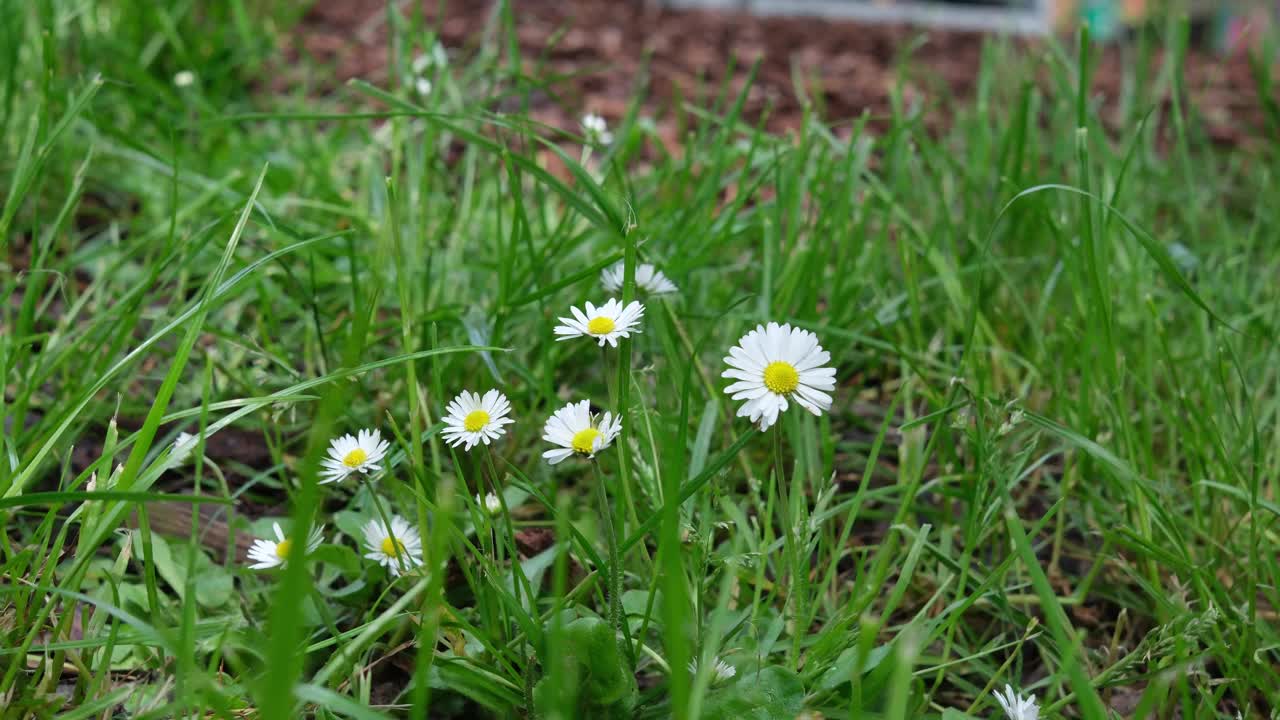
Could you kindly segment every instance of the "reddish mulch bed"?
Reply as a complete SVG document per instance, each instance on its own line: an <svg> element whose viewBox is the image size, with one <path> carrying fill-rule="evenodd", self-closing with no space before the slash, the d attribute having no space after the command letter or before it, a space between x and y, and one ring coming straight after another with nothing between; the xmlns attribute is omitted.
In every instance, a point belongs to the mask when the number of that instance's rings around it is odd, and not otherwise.
<svg viewBox="0 0 1280 720"><path fill-rule="evenodd" d="M647 67L648 100L667 139L677 145L669 110L682 99L714 97L727 76L735 93L745 85L747 67L760 58L761 65L744 110L752 120L767 112L767 126L776 131L798 126L805 106L796 91L798 78L809 103L818 106L829 120L853 119L867 111L874 117L889 114L891 93L899 81L898 60L905 47L918 43L903 81L904 103L925 102L925 124L936 130L948 123L947 100L972 93L981 54L982 34L807 18L761 17L732 12L679 10L640 0L516 0L517 34L528 72L563 77L533 108L535 119L565 128L575 128L579 112L590 110L615 121L623 114ZM383 0L318 0L308 13L287 55L305 54L335 67L337 81L360 76L378 83L386 79L385 8ZM1262 133L1263 114L1246 59L1192 52L1186 62L1186 86L1211 138L1233 144ZM423 0L423 13L437 22L443 43L451 50L474 48L492 16L494 3L471 0L451 3L443 18L435 18L436 0ZM1096 75L1095 89L1106 97L1117 96L1121 82L1119 53L1113 48L1104 53Z"/></svg>

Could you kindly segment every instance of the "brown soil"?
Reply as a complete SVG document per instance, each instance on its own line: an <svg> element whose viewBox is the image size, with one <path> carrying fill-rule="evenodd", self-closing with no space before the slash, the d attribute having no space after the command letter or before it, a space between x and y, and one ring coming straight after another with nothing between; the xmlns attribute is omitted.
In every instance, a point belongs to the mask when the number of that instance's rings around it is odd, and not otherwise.
<svg viewBox="0 0 1280 720"><path fill-rule="evenodd" d="M538 98L531 112L536 120L573 130L580 112L593 111L615 121L624 114L638 87L646 85L649 110L663 118L658 124L670 148L679 147L671 111L683 98L708 103L726 81L735 94L746 84L746 69L759 59L760 68L743 110L749 119L764 117L773 131L797 127L807 104L819 108L827 119L847 120L868 112L875 118L890 113L892 94L900 85L904 104L924 103L926 125L935 130L947 123L947 101L972 94L981 57L982 34L889 25L872 25L807 18L759 17L734 12L675 10L649 0L516 0L516 24L526 75L563 78ZM387 81L385 7L383 0L318 0L305 18L286 55L306 55L333 66L336 81L359 77L378 83ZM1207 134L1216 141L1233 143L1258 134L1264 115L1244 56L1224 58L1193 50L1186 62L1186 85L1194 106L1201 110ZM437 2L423 0L423 13L439 30L442 43L452 52L474 50L493 17L494 3L475 0L452 3L442 18L436 18ZM1095 79L1095 90L1110 99L1120 93L1122 58L1114 47L1103 53ZM899 56L916 44L905 74ZM1036 41L1020 40L1029 49Z"/></svg>

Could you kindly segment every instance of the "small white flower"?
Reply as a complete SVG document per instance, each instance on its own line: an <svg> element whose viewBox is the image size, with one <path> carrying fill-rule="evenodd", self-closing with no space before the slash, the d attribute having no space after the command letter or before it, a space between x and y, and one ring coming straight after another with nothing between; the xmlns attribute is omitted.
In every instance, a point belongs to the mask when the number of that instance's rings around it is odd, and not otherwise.
<svg viewBox="0 0 1280 720"><path fill-rule="evenodd" d="M491 515L496 515L500 513L502 508L501 502L496 494L491 492L486 494L483 498L478 494L475 495L475 502L484 509L484 511Z"/></svg>
<svg viewBox="0 0 1280 720"><path fill-rule="evenodd" d="M186 69L175 74L173 78L173 84L179 88L185 88L194 84L196 79L194 72Z"/></svg>
<svg viewBox="0 0 1280 720"><path fill-rule="evenodd" d="M594 141L606 145L613 143L613 135L608 128L607 123L603 117L593 113L588 113L581 118L581 124L589 141Z"/></svg>
<svg viewBox="0 0 1280 720"><path fill-rule="evenodd" d="M674 293L679 290L665 275L652 264L640 264L635 270L635 280L637 287L653 295ZM602 271L601 281L604 288L610 292L619 292L624 285L624 262L621 261Z"/></svg>
<svg viewBox="0 0 1280 720"><path fill-rule="evenodd" d="M248 552L249 559L257 562L249 566L252 569L264 569L276 567L283 567L293 552L293 541L283 533L278 523L273 523L273 530L276 537L275 541L268 539L256 539ZM323 541L322 530L323 526L311 528L306 546L306 554L314 553Z"/></svg>
<svg viewBox="0 0 1280 720"><path fill-rule="evenodd" d="M432 47L429 54L421 54L415 57L411 64L411 68L414 74L419 75L432 68L442 68L448 66L448 57L446 52L442 45L437 42Z"/></svg>
<svg viewBox="0 0 1280 720"><path fill-rule="evenodd" d="M636 300L624 307L620 301L612 298L598 308L588 301L585 305L585 314L576 307L571 307L570 311L573 317L559 317L560 324L554 328L554 333L559 336L556 340L564 340L577 337L588 336L599 340L600 347L608 342L611 347L616 347L618 338L629 338L632 332L641 333L638 324L644 312L644 306Z"/></svg>
<svg viewBox="0 0 1280 720"><path fill-rule="evenodd" d="M386 455L390 444L381 438L380 431L376 430L360 430L355 438L348 433L331 441L327 457L322 461L323 469L320 484L341 481L351 474L357 472L366 474L383 469L379 463Z"/></svg>
<svg viewBox="0 0 1280 720"><path fill-rule="evenodd" d="M1039 709L1036 703L1034 694L1029 694L1025 697L1015 693L1010 685L1006 684L1003 695L998 690L994 694L1009 720L1038 720L1039 714Z"/></svg>
<svg viewBox="0 0 1280 720"><path fill-rule="evenodd" d="M724 390L735 400L747 400L737 412L738 417L747 416L764 430L775 423L780 413L789 408L789 398L817 416L831 407L832 399L829 393L835 389L835 368L822 367L830 358L829 353L822 349L813 333L785 324L770 322L767 327L760 326L744 335L724 360L730 367L721 377L739 380Z"/></svg>
<svg viewBox="0 0 1280 720"><path fill-rule="evenodd" d="M451 446L462 444L465 451L470 451L473 447L482 442L487 445L505 433L504 425L515 422L507 416L512 408L505 395L496 390L490 390L482 396L464 390L447 405L447 415L444 419L446 426L442 433L444 440Z"/></svg>
<svg viewBox="0 0 1280 720"><path fill-rule="evenodd" d="M170 456L170 462L175 465L185 462L196 447L198 443L198 437L185 432L181 432L175 439Z"/></svg>
<svg viewBox="0 0 1280 720"><path fill-rule="evenodd" d="M415 89L418 94L423 96L427 96L431 94L433 87L431 80L425 77L418 77L415 81Z"/></svg>
<svg viewBox="0 0 1280 720"><path fill-rule="evenodd" d="M712 670L712 684L717 684L725 682L736 676L736 668L733 666L716 657ZM699 667L697 657L688 663L688 669L691 674L696 675Z"/></svg>
<svg viewBox="0 0 1280 720"><path fill-rule="evenodd" d="M373 560L386 567L396 576L422 564L422 551L421 540L415 528L399 515L390 517L390 532L380 517L372 518L363 528L367 552L364 557Z"/></svg>
<svg viewBox="0 0 1280 720"><path fill-rule="evenodd" d="M545 423L543 439L561 447L542 453L545 460L554 465L575 454L592 459L596 453L608 447L621 432L622 420L606 411L601 419L591 414L589 401L583 400L576 403L571 403L557 410Z"/></svg>

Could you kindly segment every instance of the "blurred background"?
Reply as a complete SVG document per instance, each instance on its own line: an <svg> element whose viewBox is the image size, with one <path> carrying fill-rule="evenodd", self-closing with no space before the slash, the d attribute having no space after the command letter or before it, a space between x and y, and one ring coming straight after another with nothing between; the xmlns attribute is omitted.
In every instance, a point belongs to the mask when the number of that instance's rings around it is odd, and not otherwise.
<svg viewBox="0 0 1280 720"><path fill-rule="evenodd" d="M1280 4L1274 0L1182 0L1178 2L1163 0L668 0L672 5L694 8L716 8L765 13L843 17L855 19L915 22L931 26L963 28L986 31L1010 31L1037 34L1069 31L1079 22L1088 22L1098 38L1108 39L1123 31L1173 15L1186 15L1201 30L1199 34L1219 50L1230 51L1255 43L1267 27L1275 23Z"/></svg>
<svg viewBox="0 0 1280 720"><path fill-rule="evenodd" d="M1275 58L1275 30L1280 24L1280 0L1179 0L666 0L515 0L510 18L499 17L501 4L490 0L404 2L402 12L418 13L436 30L439 52L464 56L477 53L501 22L514 24L525 76L544 78L526 109L536 120L564 129L576 129L580 112L597 113L613 124L631 112L636 96L645 98L637 113L654 126L667 148L679 149L686 101L712 103L726 86L732 94L750 84L744 116L776 132L799 126L807 112L822 114L841 133L866 113L866 129L873 132L896 112L917 115L926 128L942 130L950 120L949 108L974 96L982 62L999 64L1023 52L1048 52L1073 44L1076 28L1087 22L1100 51L1092 80L1100 115L1118 125L1134 111L1116 100L1135 66L1160 73L1168 47L1188 45L1181 80L1212 141L1233 146L1246 141L1274 99L1259 98L1250 63ZM282 38L286 54L303 61L271 72L278 91L338 85L353 78L394 85L406 80L388 73L388 57L431 53L432 48L388 48L385 0L318 0L302 8L300 28ZM333 71L327 78L299 77L316 61ZM982 45L990 37L1004 38L995 47ZM752 83L747 76L757 62Z"/></svg>

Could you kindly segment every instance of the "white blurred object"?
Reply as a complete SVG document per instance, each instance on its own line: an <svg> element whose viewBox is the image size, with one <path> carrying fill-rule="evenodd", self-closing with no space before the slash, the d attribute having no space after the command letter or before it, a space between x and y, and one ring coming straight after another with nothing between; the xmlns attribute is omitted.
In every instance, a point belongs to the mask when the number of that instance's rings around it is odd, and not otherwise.
<svg viewBox="0 0 1280 720"><path fill-rule="evenodd" d="M1006 0L1002 3L976 4L938 1L887 0L665 0L666 4L677 7L731 9L765 15L815 16L873 22L906 23L946 28L1032 35L1047 35L1051 30L1051 0Z"/></svg>

